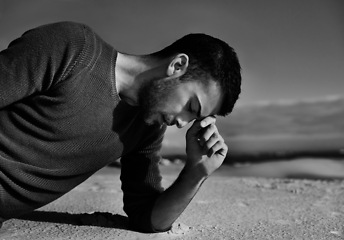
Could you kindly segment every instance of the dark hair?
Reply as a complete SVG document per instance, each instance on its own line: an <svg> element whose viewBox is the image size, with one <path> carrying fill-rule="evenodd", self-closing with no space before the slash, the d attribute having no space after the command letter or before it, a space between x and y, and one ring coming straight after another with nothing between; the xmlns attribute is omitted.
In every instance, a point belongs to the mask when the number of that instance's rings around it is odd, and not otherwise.
<svg viewBox="0 0 344 240"><path fill-rule="evenodd" d="M180 53L188 54L189 60L189 65L187 70L180 80L183 81L201 79L208 79L204 76L211 76L220 86L224 95L222 104L218 115L225 116L231 112L232 112L234 105L238 98L241 91L241 67L237 55L232 47L223 41L208 35L200 33L195 33L193 34L189 34L181 38L155 54L160 57L168 57Z"/></svg>

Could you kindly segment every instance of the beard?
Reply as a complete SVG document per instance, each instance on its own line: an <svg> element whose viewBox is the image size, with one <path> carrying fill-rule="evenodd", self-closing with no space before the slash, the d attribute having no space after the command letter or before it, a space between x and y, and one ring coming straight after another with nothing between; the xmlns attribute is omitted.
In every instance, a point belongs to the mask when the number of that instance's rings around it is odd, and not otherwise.
<svg viewBox="0 0 344 240"><path fill-rule="evenodd" d="M168 103L168 99L171 95L171 93L175 90L179 83L179 77L174 79L170 79L166 80L162 79L154 79L143 85L139 91L139 103L141 108L143 112L143 118L146 123L150 125L158 122L157 118L159 114L161 117L165 114L164 108Z"/></svg>

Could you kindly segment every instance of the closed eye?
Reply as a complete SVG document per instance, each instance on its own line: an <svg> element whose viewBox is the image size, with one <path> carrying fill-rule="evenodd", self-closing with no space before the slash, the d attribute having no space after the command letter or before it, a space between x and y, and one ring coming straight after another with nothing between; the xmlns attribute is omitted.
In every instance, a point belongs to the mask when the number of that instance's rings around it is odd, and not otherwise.
<svg viewBox="0 0 344 240"><path fill-rule="evenodd" d="M201 119L202 117L202 107L198 98L194 99L191 99L188 104L187 107L187 111L191 113L193 116L194 114L196 119Z"/></svg>
<svg viewBox="0 0 344 240"><path fill-rule="evenodd" d="M199 117L200 119L200 111L196 112L195 108L193 108L192 101L190 101L188 107L188 111L192 114L196 116L194 117L198 119Z"/></svg>
<svg viewBox="0 0 344 240"><path fill-rule="evenodd" d="M188 111L191 113L193 113L192 105L192 101L189 101L188 107Z"/></svg>

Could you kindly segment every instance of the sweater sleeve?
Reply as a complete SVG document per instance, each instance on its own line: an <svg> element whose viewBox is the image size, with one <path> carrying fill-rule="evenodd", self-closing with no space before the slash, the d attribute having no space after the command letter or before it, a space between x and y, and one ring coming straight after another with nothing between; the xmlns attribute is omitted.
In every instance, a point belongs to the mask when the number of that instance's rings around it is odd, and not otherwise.
<svg viewBox="0 0 344 240"><path fill-rule="evenodd" d="M141 147L139 151L132 153L121 158L122 167L121 172L122 189L124 194L123 201L124 199L124 211L127 213L131 227L138 231L147 232L157 232L153 227L151 223L151 212L156 200L160 194L164 190L161 185L162 178L160 173L159 166L160 156L159 152L161 147L164 134L166 127L160 129L158 127L145 137L144 141L145 145Z"/></svg>
<svg viewBox="0 0 344 240"><path fill-rule="evenodd" d="M60 81L73 69L73 65L82 54L85 40L82 24L67 22L61 22L42 26L30 30L26 32L20 37L9 44L8 48L0 52L0 109L1 109L32 95L43 92L47 90Z"/></svg>

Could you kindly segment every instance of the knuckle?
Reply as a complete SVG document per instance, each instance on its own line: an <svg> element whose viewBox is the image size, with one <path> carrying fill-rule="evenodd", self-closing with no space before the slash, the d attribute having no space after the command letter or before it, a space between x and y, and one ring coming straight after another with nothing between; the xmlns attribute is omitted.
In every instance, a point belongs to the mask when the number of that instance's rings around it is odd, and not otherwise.
<svg viewBox="0 0 344 240"><path fill-rule="evenodd" d="M214 124L210 124L208 128L209 131L215 132L217 129L215 125Z"/></svg>
<svg viewBox="0 0 344 240"><path fill-rule="evenodd" d="M208 144L206 144L205 149L207 151L211 151L212 150L212 146Z"/></svg>
<svg viewBox="0 0 344 240"><path fill-rule="evenodd" d="M210 141L211 139L213 142L217 141L215 142L219 141L218 136L215 134L214 134L210 137Z"/></svg>
<svg viewBox="0 0 344 240"><path fill-rule="evenodd" d="M213 140L214 139L218 139L216 140L223 142L223 138L222 137L218 132L214 132L212 135Z"/></svg>
<svg viewBox="0 0 344 240"><path fill-rule="evenodd" d="M209 151L210 155L214 154L215 152L215 150L214 149L210 149Z"/></svg>
<svg viewBox="0 0 344 240"><path fill-rule="evenodd" d="M210 120L215 122L216 120L216 119L215 115L209 115L208 117Z"/></svg>

